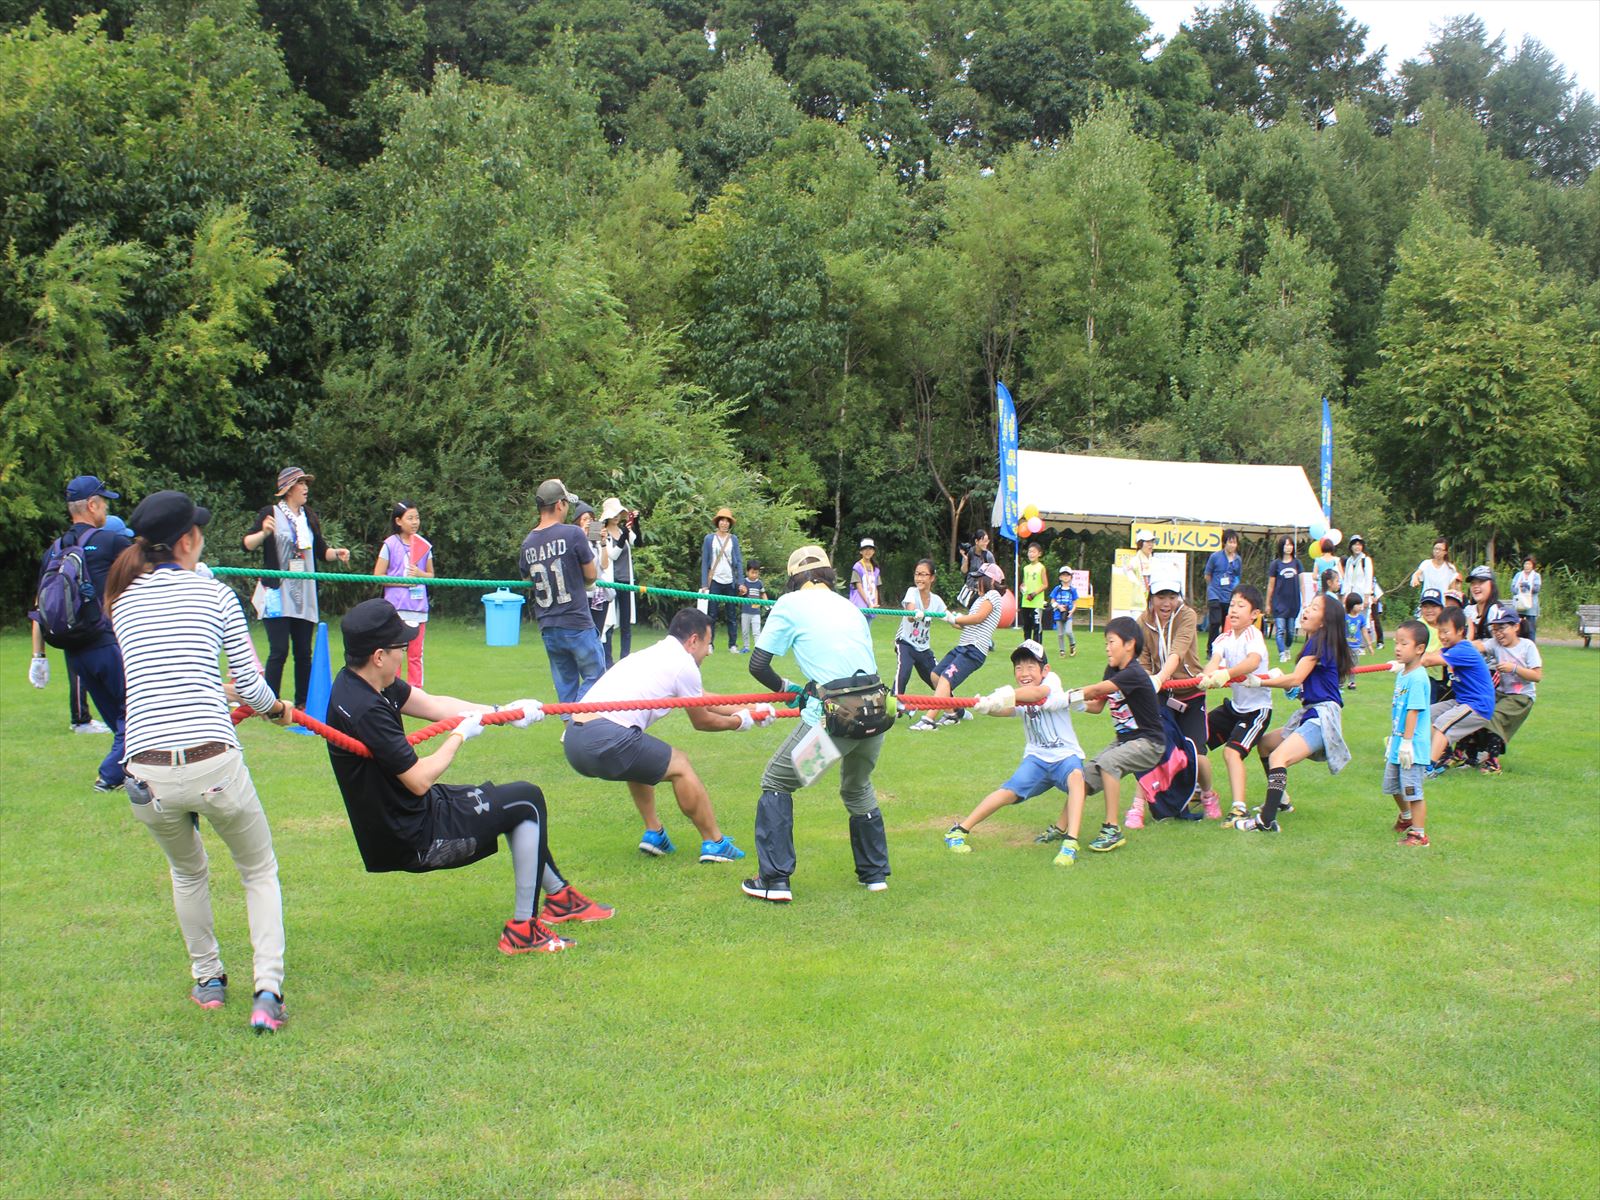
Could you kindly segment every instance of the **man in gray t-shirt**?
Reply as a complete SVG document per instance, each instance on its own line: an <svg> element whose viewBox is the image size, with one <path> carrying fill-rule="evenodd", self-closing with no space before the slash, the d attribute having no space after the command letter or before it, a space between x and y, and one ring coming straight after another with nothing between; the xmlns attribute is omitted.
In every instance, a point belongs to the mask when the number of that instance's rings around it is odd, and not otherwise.
<svg viewBox="0 0 1600 1200"><path fill-rule="evenodd" d="M565 521L569 506L578 501L558 478L541 482L536 493L540 521L523 542L519 558L519 573L529 580L534 613L547 652L554 688L561 703L579 701L604 671L603 649L589 612L587 588L598 576L592 545L582 529Z"/></svg>

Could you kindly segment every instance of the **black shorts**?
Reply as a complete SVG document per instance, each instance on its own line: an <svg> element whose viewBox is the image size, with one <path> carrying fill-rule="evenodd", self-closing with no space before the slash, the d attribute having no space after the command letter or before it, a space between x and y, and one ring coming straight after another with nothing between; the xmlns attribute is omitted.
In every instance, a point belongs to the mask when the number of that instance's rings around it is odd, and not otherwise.
<svg viewBox="0 0 1600 1200"><path fill-rule="evenodd" d="M610 781L656 785L666 777L673 751L671 746L636 727L622 725L601 716L584 723L575 722L568 726L562 745L569 764L582 776Z"/></svg>
<svg viewBox="0 0 1600 1200"><path fill-rule="evenodd" d="M1194 742L1198 752L1204 753L1207 743L1207 718L1204 693L1199 693L1191 697L1180 698L1166 692L1160 700L1172 713L1181 734ZM1185 706L1181 712L1174 706L1174 702Z"/></svg>
<svg viewBox="0 0 1600 1200"><path fill-rule="evenodd" d="M543 820L545 808L542 791L530 783L518 782L502 785L486 782L475 787L436 785L430 792L430 843L417 850L416 861L404 869L420 872L461 867L493 855L498 850L498 838L526 820Z"/></svg>
<svg viewBox="0 0 1600 1200"><path fill-rule="evenodd" d="M1236 709L1230 700L1211 710L1208 719L1208 747L1214 749L1227 745L1232 747L1242 756L1248 755L1265 733L1270 722L1271 711L1270 707L1244 712Z"/></svg>

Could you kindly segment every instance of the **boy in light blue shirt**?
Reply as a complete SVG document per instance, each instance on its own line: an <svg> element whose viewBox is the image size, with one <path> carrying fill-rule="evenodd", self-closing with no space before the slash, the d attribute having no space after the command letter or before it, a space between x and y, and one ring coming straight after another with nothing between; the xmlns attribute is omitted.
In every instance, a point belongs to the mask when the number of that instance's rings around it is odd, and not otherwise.
<svg viewBox="0 0 1600 1200"><path fill-rule="evenodd" d="M1049 600L1053 611L1058 641L1058 653L1066 652L1065 643L1070 643L1072 656L1076 655L1076 643L1073 628L1073 616L1078 594L1072 582L1072 570L1064 565L1059 572L1059 583L1050 591Z"/></svg>
<svg viewBox="0 0 1600 1200"><path fill-rule="evenodd" d="M1394 689L1391 713L1391 732L1387 742L1384 790L1396 803L1399 813L1394 829L1403 834L1400 845L1429 846L1425 830L1426 812L1423 790L1423 770L1431 750L1430 736L1431 682L1421 663L1427 650L1429 630L1421 621L1405 621L1395 633L1396 660L1389 667L1398 674Z"/></svg>

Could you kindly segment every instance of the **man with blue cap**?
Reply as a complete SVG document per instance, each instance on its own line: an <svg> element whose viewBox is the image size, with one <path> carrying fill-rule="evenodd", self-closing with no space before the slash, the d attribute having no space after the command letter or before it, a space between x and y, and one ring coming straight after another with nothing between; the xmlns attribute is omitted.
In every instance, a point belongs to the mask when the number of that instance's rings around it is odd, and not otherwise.
<svg viewBox="0 0 1600 1200"><path fill-rule="evenodd" d="M69 670L80 676L98 712L114 734L111 749L99 765L94 790L107 793L121 787L125 775L123 764L125 685L122 658L109 620L100 606L111 564L132 542L125 535L104 530L108 514L107 500L120 498L97 475L80 475L68 482L64 493L72 527L53 543L42 560L36 590L39 607L29 614L33 624L33 654L29 674L30 683L39 688L48 684L49 671L43 648L46 641L65 651ZM70 591L64 586L81 567L79 586ZM60 600L50 604L51 597L66 597L65 608Z"/></svg>

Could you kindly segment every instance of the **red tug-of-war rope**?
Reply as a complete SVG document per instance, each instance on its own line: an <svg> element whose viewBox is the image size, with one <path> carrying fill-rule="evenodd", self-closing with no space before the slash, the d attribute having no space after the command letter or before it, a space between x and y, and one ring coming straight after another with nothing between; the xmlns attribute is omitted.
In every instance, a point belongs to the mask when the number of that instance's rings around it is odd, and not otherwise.
<svg viewBox="0 0 1600 1200"><path fill-rule="evenodd" d="M653 709L689 708L786 702L795 698L795 693L771 692L763 693L602 702L551 703L542 707L545 714L554 716ZM292 714L296 723L345 751L364 757L372 757L365 744L294 708ZM944 697L904 694L896 697L899 706L907 710L934 710L970 708L978 702L976 697ZM463 718L458 715L429 724L408 734L407 741L414 746L454 729ZM524 716L519 708L481 715L482 725L507 724ZM1200 679L1171 679L1162 685L1163 690L1180 690L1198 687ZM232 710L231 716L235 726L256 713L246 705ZM1388 672L1388 665L1375 664L1353 667L1353 673ZM798 717L798 708L775 709L776 718Z"/></svg>

